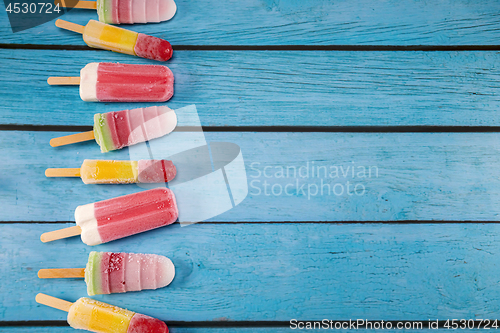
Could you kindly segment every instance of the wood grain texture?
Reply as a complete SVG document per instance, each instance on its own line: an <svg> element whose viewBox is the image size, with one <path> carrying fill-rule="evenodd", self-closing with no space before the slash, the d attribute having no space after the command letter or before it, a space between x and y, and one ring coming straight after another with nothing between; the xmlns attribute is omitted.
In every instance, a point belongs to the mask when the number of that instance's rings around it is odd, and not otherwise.
<svg viewBox="0 0 500 333"><path fill-rule="evenodd" d="M170 257L176 267L176 277L168 287L140 292L95 296L96 299L168 321L285 321L295 318L312 320L364 318L390 320L426 320L430 318L496 318L498 309L495 301L500 295L499 281L500 269L494 259L500 255L500 224L385 225L381 224L240 224L220 225L198 224L186 227L175 225L96 247L88 247L75 238L45 245L38 241L39 234L54 227L50 225L1 224L0 229L0 247L4 264L0 268L0 276L8 277L0 290L0 301L3 320L65 320L66 313L35 303L34 296L38 291L71 301L86 295L86 285L81 279L44 280L36 277L37 269L49 267L56 268L85 264L90 250L154 253ZM22 233L22 238L10 237Z"/></svg>
<svg viewBox="0 0 500 333"><path fill-rule="evenodd" d="M174 109L195 103L203 126L406 126L417 125L442 126L500 126L499 68L500 54L494 52L258 52L178 51L173 60L167 64L175 74L175 95L166 105ZM155 62L110 52L78 51L0 50L0 70L11 74L0 77L0 124L71 125L92 125L92 113L156 105L152 103L91 103L81 101L77 86L48 86L46 78L55 75L79 75L80 69L88 63L101 61L151 64ZM186 125L181 118L178 125Z"/></svg>
<svg viewBox="0 0 500 333"><path fill-rule="evenodd" d="M349 221L462 220L471 221L500 220L500 170L500 133L238 133L225 133L211 132L205 134L208 142L230 142L239 144L246 166L249 195L240 205L212 219L216 221ZM47 167L79 167L84 159L130 159L128 149L102 154L94 142L56 148L49 147L50 138L66 133L2 131L0 135L0 155L4 157L0 170L0 206L4 208L1 219L5 221L74 221L74 209L80 205L144 190L139 185L86 185L78 178L46 178L43 173ZM183 150L191 139L192 133L178 132L153 142L156 158L169 158L169 149ZM178 166L178 173L190 169L190 165ZM134 159L148 157L135 152Z"/></svg>
<svg viewBox="0 0 500 333"><path fill-rule="evenodd" d="M207 140L239 143L247 166L250 195L238 207L211 220L225 222L278 222L258 224L199 224L184 228L174 225L94 248L87 247L76 237L43 245L38 239L41 233L74 224L0 224L0 274L4 282L0 287L0 320L65 320L65 313L34 303L34 295L40 291L72 301L86 294L82 279L40 280L35 276L39 268L83 266L90 250L158 253L171 257L178 269L173 285L156 291L102 296L98 299L170 321L285 321L295 317L303 319L339 319L362 318L400 320L497 317L500 273L495 261L499 253L500 224L378 224L278 223L283 221L405 221L410 220L499 221L499 134L216 133L207 133ZM204 126L499 126L498 54L494 52L230 52L176 51L173 60L167 63L176 76L175 96L167 105L174 108L196 103ZM133 26L129 28L167 39L175 45L496 45L500 37L498 1L348 1L209 0L201 2L178 0L179 12L171 22ZM101 155L95 142L55 149L48 146L49 139L62 133L44 132L0 132L0 204L3 221L72 221L75 206L142 190L139 186L87 186L78 179L47 179L42 175L46 167L78 167L84 158L129 158L127 150ZM146 105L85 103L79 100L77 87L49 87L44 80L50 75L74 75L89 61L116 61L134 63L158 63L108 52L11 50L0 50L0 78L0 125L91 125L92 113ZM52 22L12 35L4 11L0 24L2 43L84 46L81 36L57 29ZM279 176L282 169L315 166L343 168L337 178ZM319 195L322 181L330 185L362 184L364 195ZM173 328L171 332L218 331L263 332L290 331L285 328ZM3 328L0 332L70 332L70 327ZM97 16L93 11L76 10L63 18L81 24ZM377 167L377 177L361 178L344 169L355 167ZM189 133L177 133L167 143L182 148ZM282 193L292 184L292 194Z"/></svg>
<svg viewBox="0 0 500 333"><path fill-rule="evenodd" d="M365 44L386 45L429 45L497 44L500 37L498 12L500 8L498 1L492 0L471 1L465 0L424 1L408 0L401 1L343 0L334 2L327 0L290 0L286 1L270 0L249 0L245 1L233 0L209 0L201 2L194 2L190 0L177 0L177 13L171 21L155 24L124 26L133 30L165 38L175 45L261 45L302 44L311 45L340 44L361 45ZM1 12L0 29L3 43L85 45L80 35L57 28L52 21L35 28L12 34L6 12ZM97 19L96 11L75 9L62 17L66 20L80 24L86 24L89 19Z"/></svg>

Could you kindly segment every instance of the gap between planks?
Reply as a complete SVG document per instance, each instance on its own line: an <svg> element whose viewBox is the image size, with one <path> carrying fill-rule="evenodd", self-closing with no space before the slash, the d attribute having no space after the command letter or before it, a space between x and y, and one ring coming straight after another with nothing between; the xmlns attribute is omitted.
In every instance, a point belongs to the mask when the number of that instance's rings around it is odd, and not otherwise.
<svg viewBox="0 0 500 333"><path fill-rule="evenodd" d="M336 224L340 225L373 224L396 225L413 224L500 224L500 221L488 221L456 220L407 220L405 221L268 221L264 222L254 221L216 221L198 222L193 224L206 224L215 225L222 224L220 225L229 224ZM0 225L5 224L74 224L74 221L0 221ZM171 225L180 224L179 222L175 222Z"/></svg>
<svg viewBox="0 0 500 333"><path fill-rule="evenodd" d="M265 328L290 328L290 321L203 321L197 322L175 321L164 321L169 327L182 328ZM62 320L53 320L51 321L0 321L0 327L64 327L69 326L67 322ZM394 331L396 331L395 327L400 323L411 323L409 324L421 323L424 325L423 329L430 329L424 326L429 322L428 318L424 320L382 320L386 323L391 323ZM445 329L445 325L449 325L449 320L438 320L438 328ZM332 320L333 323L345 323L349 324L350 320ZM321 320L297 320L301 322L321 322ZM484 320L473 320L475 324L481 324L485 321ZM370 322L380 322L380 319L371 319ZM369 330L366 328L360 328L365 330ZM489 320L493 321L496 319L491 319ZM436 322L435 320L431 322ZM391 331L391 329L386 330Z"/></svg>
<svg viewBox="0 0 500 333"><path fill-rule="evenodd" d="M204 132L280 132L320 133L477 133L496 133L500 132L500 126L201 126ZM53 125L38 125L0 124L0 131L18 131L41 132L80 132L93 130L91 126ZM179 126L173 131L178 132L197 132L199 128L188 126Z"/></svg>
<svg viewBox="0 0 500 333"><path fill-rule="evenodd" d="M406 45L314 45L171 45L175 51L443 51L447 52L452 51L500 51L500 45ZM82 45L53 45L31 44L14 44L0 43L0 49L21 49L44 50L58 50L105 51Z"/></svg>

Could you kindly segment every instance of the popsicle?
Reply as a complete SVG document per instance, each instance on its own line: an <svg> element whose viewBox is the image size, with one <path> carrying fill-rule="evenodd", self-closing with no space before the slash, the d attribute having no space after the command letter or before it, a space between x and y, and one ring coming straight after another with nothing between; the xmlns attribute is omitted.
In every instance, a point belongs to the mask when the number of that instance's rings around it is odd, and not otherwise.
<svg viewBox="0 0 500 333"><path fill-rule="evenodd" d="M75 215L76 226L41 234L41 242L47 242L73 236L80 235L83 242L88 245L93 246L171 224L178 219L178 211L175 196L169 188L157 188L76 207Z"/></svg>
<svg viewBox="0 0 500 333"><path fill-rule="evenodd" d="M167 61L172 57L173 49L168 41L155 37L117 27L93 20L91 20L84 26L58 19L54 24L58 27L82 34L84 41L88 46L137 56L154 60L163 61Z"/></svg>
<svg viewBox="0 0 500 333"><path fill-rule="evenodd" d="M40 293L36 295L36 302L61 310L68 312L67 320L69 325L76 329L82 329L99 333L169 333L167 325L161 320L124 309L99 301L84 297L79 299L73 303L44 294Z"/></svg>
<svg viewBox="0 0 500 333"><path fill-rule="evenodd" d="M57 138L50 140L50 146L55 147L95 139L99 145L103 153L157 138L161 137L173 131L177 124L177 118L175 112L166 106L152 106L152 107L132 109L132 110L115 111L102 114L98 113L94 115L94 126L93 131L85 132Z"/></svg>
<svg viewBox="0 0 500 333"><path fill-rule="evenodd" d="M173 96L174 90L174 75L168 67L159 65L142 65L111 63L90 63L80 70L80 77L49 77L47 81L50 85L80 85L80 96L83 101L94 102L163 102L168 100Z"/></svg>
<svg viewBox="0 0 500 333"><path fill-rule="evenodd" d="M164 287L171 283L175 275L175 268L171 260L163 256L152 254L119 253L107 252L98 252L92 251L89 255L88 262L85 269L80 268L58 269L41 269L38 273L39 278L79 278L84 277L87 285L87 291L89 296L100 294L120 293L150 289L156 289Z"/></svg>
<svg viewBox="0 0 500 333"><path fill-rule="evenodd" d="M176 169L172 162L168 160L150 160L128 161L102 160L90 160L86 159L80 168L52 168L46 169L45 174L48 177L80 177L85 184L119 184L142 183L161 183L168 182L175 178L176 173Z"/></svg>
<svg viewBox="0 0 500 333"><path fill-rule="evenodd" d="M99 20L104 23L117 24L150 23L156 23L169 20L175 15L177 7L173 0L108 0L86 1L80 0L75 4L73 8L93 9L97 9ZM70 7L62 1L62 7ZM59 4L58 0L54 2Z"/></svg>

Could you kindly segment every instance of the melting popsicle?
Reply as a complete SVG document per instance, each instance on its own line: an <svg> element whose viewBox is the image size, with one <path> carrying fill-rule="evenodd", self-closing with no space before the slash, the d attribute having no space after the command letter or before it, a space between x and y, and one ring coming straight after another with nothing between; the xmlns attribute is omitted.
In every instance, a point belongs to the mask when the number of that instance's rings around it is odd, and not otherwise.
<svg viewBox="0 0 500 333"><path fill-rule="evenodd" d="M81 0L77 2L73 8L93 9L97 9L99 20L104 23L115 24L150 23L156 23L169 20L176 14L177 6L173 0L108 0L86 1ZM68 7L64 2L61 7Z"/></svg>
<svg viewBox="0 0 500 333"><path fill-rule="evenodd" d="M163 102L168 100L173 96L174 90L174 75L168 67L159 65L142 65L111 63L90 63L80 70L80 77L49 77L47 81L50 85L80 85L80 96L83 101L94 102Z"/></svg>
<svg viewBox="0 0 500 333"><path fill-rule="evenodd" d="M161 183L168 182L175 178L176 173L176 169L172 162L168 160L150 160L128 161L102 160L90 160L86 159L80 168L50 168L45 171L46 177L80 177L85 184L119 184L142 183Z"/></svg>
<svg viewBox="0 0 500 333"><path fill-rule="evenodd" d="M41 242L47 242L81 234L81 238L84 243L91 246L97 245L146 231L171 224L178 219L178 211L175 196L169 188L157 188L123 196L77 207L75 213L76 226L41 234Z"/></svg>
<svg viewBox="0 0 500 333"><path fill-rule="evenodd" d="M148 289L156 289L164 287L171 283L175 275L175 268L171 260L163 256L152 254L119 253L105 252L98 252L92 251L89 255L88 262L85 269L72 268L66 269L40 269L37 275L41 278L80 278L84 277L87 285L87 291L89 296L100 294L121 293L132 291L138 291Z"/></svg>
<svg viewBox="0 0 500 333"><path fill-rule="evenodd" d="M91 20L84 26L58 19L54 24L58 27L82 34L84 41L88 46L137 56L154 60L163 61L167 61L172 57L173 51L171 44L168 41L155 37L117 27L93 20Z"/></svg>
<svg viewBox="0 0 500 333"><path fill-rule="evenodd" d="M150 140L161 137L173 131L177 124L177 118L175 112L166 106L154 106L150 107L104 113L102 114L98 113L94 115L94 126L93 131L85 132L57 138L50 140L50 146L55 147L95 139L99 145L103 153Z"/></svg>
<svg viewBox="0 0 500 333"><path fill-rule="evenodd" d="M99 333L169 333L167 325L161 320L124 309L99 301L84 297L79 299L73 303L44 294L40 293L36 295L36 302L61 310L68 312L67 320L69 325L76 329L82 329Z"/></svg>

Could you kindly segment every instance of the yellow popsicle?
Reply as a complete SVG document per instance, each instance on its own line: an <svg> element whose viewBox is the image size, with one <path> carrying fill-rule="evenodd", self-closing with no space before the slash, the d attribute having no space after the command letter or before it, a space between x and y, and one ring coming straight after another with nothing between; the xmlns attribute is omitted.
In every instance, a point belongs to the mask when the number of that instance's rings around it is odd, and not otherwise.
<svg viewBox="0 0 500 333"><path fill-rule="evenodd" d="M79 299L73 304L69 310L67 320L71 327L78 329L83 329L95 332L110 333L127 333L130 322L135 313L134 312L104 303L88 298L83 297Z"/></svg>
<svg viewBox="0 0 500 333"><path fill-rule="evenodd" d="M167 41L163 39L109 25L91 19L85 27L81 25L59 19L55 21L55 26L82 34L85 42L91 47L105 49L113 51L137 56L149 59L161 61L167 61L172 57L173 51L171 44Z"/></svg>
<svg viewBox="0 0 500 333"><path fill-rule="evenodd" d="M133 31L128 30L105 24L94 20L90 20L83 30L83 39L90 47L107 49L113 51L132 55L136 55L134 49L138 37L138 33Z"/></svg>
<svg viewBox="0 0 500 333"><path fill-rule="evenodd" d="M138 161L126 161L104 160L84 160L80 170L80 176L85 184L93 184L114 183L119 184L134 183L138 182Z"/></svg>
<svg viewBox="0 0 500 333"><path fill-rule="evenodd" d="M77 329L82 329L98 333L144 333L148 332L165 333L169 332L167 325L161 320L114 306L108 304L84 297L79 299L73 303L44 294L38 293L35 299L37 303L42 304L64 311L68 311L67 321L70 326Z"/></svg>

